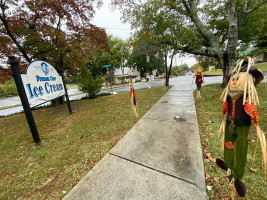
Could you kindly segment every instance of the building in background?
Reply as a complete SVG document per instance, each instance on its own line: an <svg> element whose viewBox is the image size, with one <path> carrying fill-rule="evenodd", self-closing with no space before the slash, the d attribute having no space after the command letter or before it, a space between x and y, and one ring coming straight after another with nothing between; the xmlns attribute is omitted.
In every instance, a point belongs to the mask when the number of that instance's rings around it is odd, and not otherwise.
<svg viewBox="0 0 267 200"><path fill-rule="evenodd" d="M122 83L123 78L124 80L124 82L128 83L130 75L132 77L132 81L134 82L138 81L142 81L141 80L140 72L132 68L126 67L124 67L124 71L122 68L115 69L114 75L115 79L115 83L118 84Z"/></svg>

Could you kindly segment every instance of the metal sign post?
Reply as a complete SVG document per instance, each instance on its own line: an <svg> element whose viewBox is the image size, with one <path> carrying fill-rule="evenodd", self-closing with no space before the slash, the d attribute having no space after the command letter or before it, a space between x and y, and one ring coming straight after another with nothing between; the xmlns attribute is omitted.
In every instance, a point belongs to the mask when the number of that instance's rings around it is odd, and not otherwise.
<svg viewBox="0 0 267 200"><path fill-rule="evenodd" d="M14 56L9 56L8 64L12 65L11 66L12 71L20 98L23 106L27 121L31 131L33 139L36 144L40 144L41 142L37 129L33 116L31 110L26 93L25 92L22 80L20 74L18 66L19 63Z"/></svg>
<svg viewBox="0 0 267 200"><path fill-rule="evenodd" d="M68 108L70 114L72 114L72 111L70 103L68 94L65 81L63 70L60 70L60 75L61 75L64 87L66 100Z"/></svg>

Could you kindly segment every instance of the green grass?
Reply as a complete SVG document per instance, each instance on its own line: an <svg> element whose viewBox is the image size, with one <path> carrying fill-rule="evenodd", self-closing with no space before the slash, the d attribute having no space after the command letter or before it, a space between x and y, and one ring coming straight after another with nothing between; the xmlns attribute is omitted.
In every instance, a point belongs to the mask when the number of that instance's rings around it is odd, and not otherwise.
<svg viewBox="0 0 267 200"><path fill-rule="evenodd" d="M204 75L223 75L222 69L218 69L215 71L216 70L210 71L206 71L205 70ZM261 63L255 64L256 67L262 71L267 71L267 62L265 62Z"/></svg>
<svg viewBox="0 0 267 200"><path fill-rule="evenodd" d="M267 62L265 62L261 63L255 64L256 67L262 71L267 71Z"/></svg>
<svg viewBox="0 0 267 200"><path fill-rule="evenodd" d="M215 84L211 85L205 86L201 89L201 98L195 98L201 140L203 153L203 161L205 166L206 180L207 186L212 186L212 190L208 190L209 199L230 199L230 188L226 176L226 172L217 167L215 163L206 159L206 153L211 153L213 158L223 158L223 150L221 147L221 136L218 135L218 131L221 123L222 107L222 103L219 99L223 89L221 88L220 84ZM246 197L242 199L259 200L267 199L267 192L266 188L267 184L264 180L263 171L261 167L261 154L260 145L257 140L253 124L250 129L249 140L249 144L247 158L247 163L244 176L242 180L245 184L247 189ZM260 100L260 104L258 107L260 120L259 122L262 130L266 133L267 131L267 83L261 83L256 87ZM256 154L254 164L252 164L253 157L253 153L256 148L258 153ZM235 199L241 199L237 195ZM256 170L256 173L251 170L250 169ZM193 95L196 97L196 91Z"/></svg>
<svg viewBox="0 0 267 200"><path fill-rule="evenodd" d="M34 144L24 113L22 113L11 116L0 118L0 174L1 178L0 187L0 199L62 199L93 167L129 130L159 99L165 92L163 87L136 91L139 113L139 118L135 117L130 107L129 98L129 92L110 96L104 96L94 99L84 99L79 101L71 102L73 114L69 114L66 104L55 107L44 108L33 111L33 113L42 143L38 147Z"/></svg>
<svg viewBox="0 0 267 200"><path fill-rule="evenodd" d="M206 71L205 70L204 75L223 75L222 69L218 69L215 71L216 70L210 71Z"/></svg>
<svg viewBox="0 0 267 200"><path fill-rule="evenodd" d="M14 96L18 95L18 94L15 82L14 80L10 80L8 81L4 84L0 84L0 98L12 96Z"/></svg>
<svg viewBox="0 0 267 200"><path fill-rule="evenodd" d="M66 84L67 89L78 89L78 85L76 84Z"/></svg>

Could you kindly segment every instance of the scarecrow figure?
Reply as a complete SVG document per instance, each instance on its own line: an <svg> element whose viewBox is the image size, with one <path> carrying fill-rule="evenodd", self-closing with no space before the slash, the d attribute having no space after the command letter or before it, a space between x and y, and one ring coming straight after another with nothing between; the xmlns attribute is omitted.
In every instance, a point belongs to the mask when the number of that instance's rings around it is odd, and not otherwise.
<svg viewBox="0 0 267 200"><path fill-rule="evenodd" d="M132 108L135 115L136 117L140 116L138 115L137 104L136 99L136 95L133 85L132 81L132 77L130 75L129 79L130 95L130 100L131 108Z"/></svg>
<svg viewBox="0 0 267 200"><path fill-rule="evenodd" d="M203 69L202 67L198 67L196 70L196 72L194 76L193 77L192 84L193 86L194 78L196 78L195 83L197 87L197 97L201 97L200 92L201 87L203 82L204 82L204 78Z"/></svg>
<svg viewBox="0 0 267 200"><path fill-rule="evenodd" d="M263 159L264 172L266 176L267 153L266 152L266 142L264 134L259 127L258 120L259 119L256 105L259 104L258 96L256 91L255 86L261 82L264 77L261 71L253 66L253 61L249 56L244 60L239 60L236 66L228 78L228 83L222 94L221 99L223 102L223 120L221 126L220 131L224 136L223 140L224 146L224 160L216 159L217 165L222 169L228 171L227 175L230 182L237 192L240 197L244 197L246 192L246 188L244 184L241 180L244 174L244 171L247 159L248 139L249 129L251 125L251 118L255 123L256 132L261 144ZM233 189L232 195L234 196L235 190Z"/></svg>

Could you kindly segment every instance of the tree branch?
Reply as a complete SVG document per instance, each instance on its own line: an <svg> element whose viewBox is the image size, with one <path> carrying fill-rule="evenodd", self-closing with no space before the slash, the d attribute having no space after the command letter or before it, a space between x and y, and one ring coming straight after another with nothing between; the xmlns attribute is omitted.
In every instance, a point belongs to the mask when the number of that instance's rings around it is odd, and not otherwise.
<svg viewBox="0 0 267 200"><path fill-rule="evenodd" d="M5 12L5 8L4 4L1 3L0 5L2 12L2 17L0 14L0 20L3 24L6 31L6 33L14 43L22 54L25 59L30 63L31 61L31 59L30 59L25 51L25 50L19 43L16 39L12 32L9 28L9 26L6 19Z"/></svg>
<svg viewBox="0 0 267 200"><path fill-rule="evenodd" d="M228 29L227 31L223 36L221 40L220 45L222 45L228 37Z"/></svg>
<svg viewBox="0 0 267 200"><path fill-rule="evenodd" d="M208 49L194 49L189 46L181 47L183 46L175 46L177 47L173 47L177 50L184 51L184 52L196 55L198 55L212 57L216 58L218 56L210 50Z"/></svg>
<svg viewBox="0 0 267 200"><path fill-rule="evenodd" d="M196 6L194 2L194 0L188 0L188 4L186 1L187 0L182 0L182 2L188 14L188 15L194 24L197 28L199 33L200 33L203 38L209 42L212 47L220 45L214 36L203 24L199 18L197 14L197 10Z"/></svg>
<svg viewBox="0 0 267 200"><path fill-rule="evenodd" d="M33 54L32 58L34 58L39 55L45 53L49 52L55 49L54 46L53 48L47 49L42 51L35 54Z"/></svg>
<svg viewBox="0 0 267 200"><path fill-rule="evenodd" d="M264 4L267 3L267 0L264 1L259 4L259 5L248 11L245 10L245 11L242 16L242 18L244 18L248 15L252 13L252 12L256 10ZM245 3L244 9L246 9L245 5L246 6L247 6Z"/></svg>

